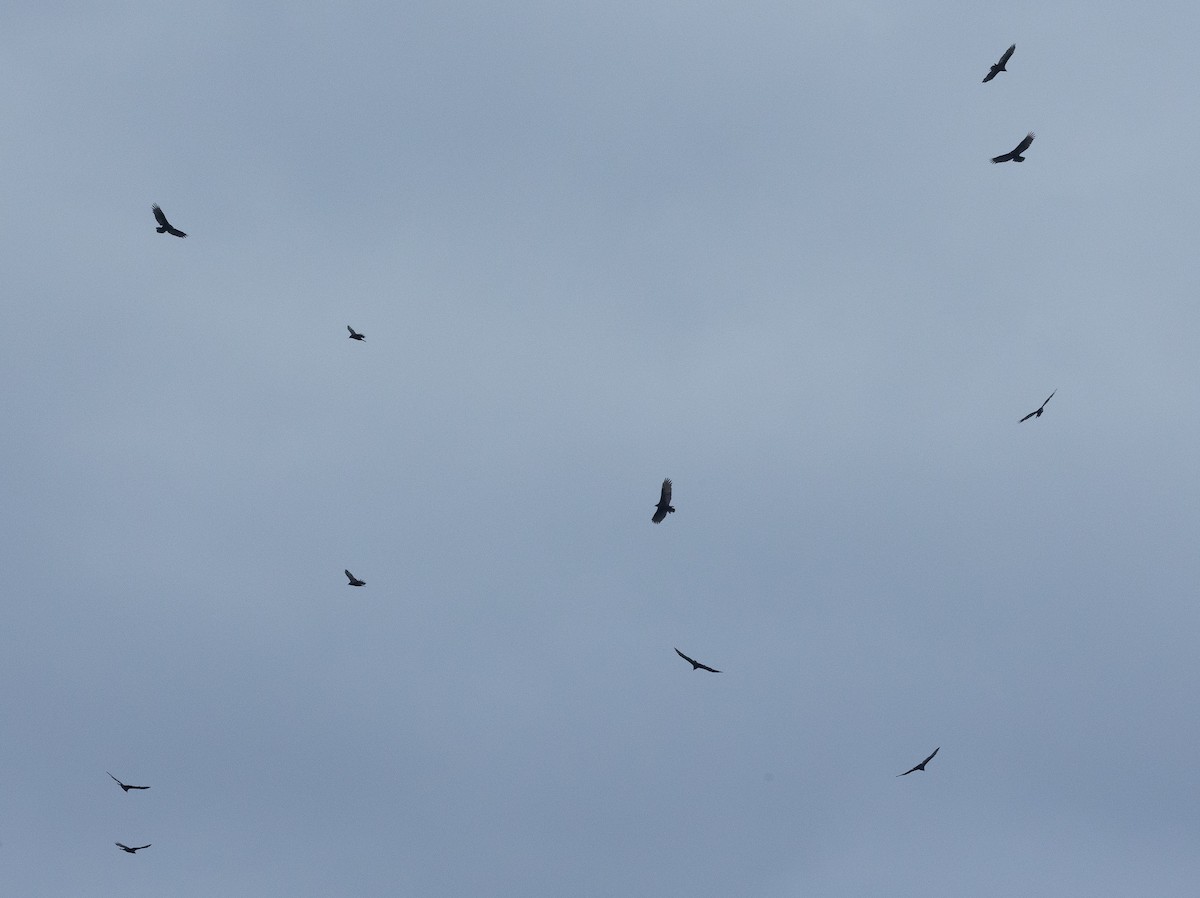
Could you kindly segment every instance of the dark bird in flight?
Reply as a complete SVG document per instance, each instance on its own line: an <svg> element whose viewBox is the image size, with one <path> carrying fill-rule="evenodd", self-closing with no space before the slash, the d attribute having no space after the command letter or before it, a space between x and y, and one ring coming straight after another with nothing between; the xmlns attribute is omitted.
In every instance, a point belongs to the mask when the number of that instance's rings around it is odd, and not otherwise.
<svg viewBox="0 0 1200 898"><path fill-rule="evenodd" d="M366 582L357 578L348 570L345 570L344 572L349 581L348 585L357 587L366 586Z"/></svg>
<svg viewBox="0 0 1200 898"><path fill-rule="evenodd" d="M164 213L158 205L154 204L152 207L154 215L159 225L155 230L159 233L168 233L177 237L186 238L187 234L173 227L168 221Z"/></svg>
<svg viewBox="0 0 1200 898"><path fill-rule="evenodd" d="M122 843L116 842L115 845L127 853L134 854L138 851L152 846L150 844L134 847L127 846Z"/></svg>
<svg viewBox="0 0 1200 898"><path fill-rule="evenodd" d="M986 83L993 79L999 72L1005 72L1007 62L1015 51L1016 45L1014 44L1006 50L998 62L990 67L990 72L983 78L983 83Z"/></svg>
<svg viewBox="0 0 1200 898"><path fill-rule="evenodd" d="M672 481L669 479L664 479L661 490L660 499L656 507L656 511L651 520L657 524L662 522L668 513L674 513L676 509L671 505L672 489Z"/></svg>
<svg viewBox="0 0 1200 898"><path fill-rule="evenodd" d="M1043 413L1045 407L1056 392L1056 389L1042 404L1039 408L1020 419L1019 424L1031 418L1040 417Z"/></svg>
<svg viewBox="0 0 1200 898"><path fill-rule="evenodd" d="M909 770L896 776L904 776L916 771L924 771L927 763L937 754L941 747L938 747L924 760Z"/></svg>
<svg viewBox="0 0 1200 898"><path fill-rule="evenodd" d="M693 671L699 669L714 673L719 673L722 672L699 662L686 655L676 648L675 649L677 654L692 665Z"/></svg>
<svg viewBox="0 0 1200 898"><path fill-rule="evenodd" d="M150 788L149 786L127 785L118 779L109 772L105 772L126 792L130 790L145 790Z"/></svg>
<svg viewBox="0 0 1200 898"><path fill-rule="evenodd" d="M357 332L350 326L346 325L349 332L349 338L355 340L361 341L365 339L365 335Z"/></svg>
<svg viewBox="0 0 1200 898"><path fill-rule="evenodd" d="M1017 146L1013 151L990 159L993 164L1009 161L1023 162L1025 160L1022 154L1029 148L1035 137L1034 133L1030 132Z"/></svg>

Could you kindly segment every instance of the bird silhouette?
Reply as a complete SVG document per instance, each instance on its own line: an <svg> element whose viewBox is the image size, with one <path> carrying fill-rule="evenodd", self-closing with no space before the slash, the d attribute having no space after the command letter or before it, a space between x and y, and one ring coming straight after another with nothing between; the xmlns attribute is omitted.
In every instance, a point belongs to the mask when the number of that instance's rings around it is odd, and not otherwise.
<svg viewBox="0 0 1200 898"><path fill-rule="evenodd" d="M154 204L152 208L155 217L159 225L155 230L159 233L168 233L177 237L186 238L187 234L173 227L168 221L164 213L158 205Z"/></svg>
<svg viewBox="0 0 1200 898"><path fill-rule="evenodd" d="M344 572L349 581L348 585L358 587L365 586L366 582L355 577L349 570L345 570Z"/></svg>
<svg viewBox="0 0 1200 898"><path fill-rule="evenodd" d="M998 73L1007 71L1005 65L1015 51L1016 45L1012 44L1004 53L998 62L990 67L990 72L983 78L983 83L986 83L993 79Z"/></svg>
<svg viewBox="0 0 1200 898"><path fill-rule="evenodd" d="M1025 158L1022 154L1029 148L1035 137L1034 133L1030 132L1017 146L1013 151L990 159L993 164L1009 161L1024 162Z"/></svg>
<svg viewBox="0 0 1200 898"><path fill-rule="evenodd" d="M924 760L909 770L901 774L897 775L897 777L904 776L916 771L924 771L927 763L937 754L940 749L940 745Z"/></svg>
<svg viewBox="0 0 1200 898"><path fill-rule="evenodd" d="M1039 408L1020 419L1019 424L1031 418L1039 417L1043 414L1045 406L1056 393L1056 388Z"/></svg>
<svg viewBox="0 0 1200 898"><path fill-rule="evenodd" d="M148 786L128 785L118 779L109 772L105 772L126 792L133 790L145 790L151 788Z"/></svg>
<svg viewBox="0 0 1200 898"><path fill-rule="evenodd" d="M669 479L664 479L661 490L660 499L656 507L656 511L651 520L657 524L662 522L668 513L674 513L676 509L671 505L672 489L672 481Z"/></svg>
<svg viewBox="0 0 1200 898"><path fill-rule="evenodd" d="M686 655L676 648L675 649L677 654L692 665L693 671L700 669L710 672L717 673L722 672L697 661Z"/></svg>
<svg viewBox="0 0 1200 898"><path fill-rule="evenodd" d="M138 851L152 846L150 844L142 845L144 846L131 847L127 846L122 843L116 842L115 845L127 853L134 854Z"/></svg>
<svg viewBox="0 0 1200 898"><path fill-rule="evenodd" d="M349 338L354 340L361 341L365 340L365 335L357 332L350 326L346 325L349 332Z"/></svg>

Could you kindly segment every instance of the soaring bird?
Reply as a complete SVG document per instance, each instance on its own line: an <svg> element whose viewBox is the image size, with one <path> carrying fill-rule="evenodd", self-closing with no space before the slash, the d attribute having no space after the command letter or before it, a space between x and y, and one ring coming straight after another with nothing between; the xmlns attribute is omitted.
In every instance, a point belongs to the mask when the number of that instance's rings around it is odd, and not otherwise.
<svg viewBox="0 0 1200 898"><path fill-rule="evenodd" d="M1039 408L1020 419L1019 424L1031 418L1040 417L1043 413L1045 406L1056 393L1056 389L1042 404Z"/></svg>
<svg viewBox="0 0 1200 898"><path fill-rule="evenodd" d="M925 759L917 765L901 774L896 776L904 776L916 771L924 771L927 763L937 754L941 747L938 747Z"/></svg>
<svg viewBox="0 0 1200 898"><path fill-rule="evenodd" d="M1030 132L1017 146L1013 151L990 159L993 164L1009 161L1023 162L1025 160L1022 154L1029 148L1035 137L1034 133Z"/></svg>
<svg viewBox="0 0 1200 898"><path fill-rule="evenodd" d="M177 237L186 238L187 234L173 227L168 221L164 213L158 205L154 204L152 207L154 215L159 225L155 230L159 233L168 233Z"/></svg>
<svg viewBox="0 0 1200 898"><path fill-rule="evenodd" d="M662 522L668 513L674 513L676 509L671 505L672 489L672 481L668 478L663 481L661 490L660 499L656 507L656 511L651 520L657 524Z"/></svg>
<svg viewBox="0 0 1200 898"><path fill-rule="evenodd" d="M983 78L983 83L986 83L993 79L999 72L1007 71L1005 66L1015 50L1016 46L1014 43L1004 53L998 62L990 67L990 72Z"/></svg>
<svg viewBox="0 0 1200 898"><path fill-rule="evenodd" d="M357 332L350 326L346 325L349 332L349 338L355 340L362 341L365 339L365 335Z"/></svg>
<svg viewBox="0 0 1200 898"><path fill-rule="evenodd" d="M115 845L127 853L134 854L138 851L152 846L150 844L134 847L127 846L122 843L116 842Z"/></svg>
<svg viewBox="0 0 1200 898"><path fill-rule="evenodd" d="M150 788L149 786L127 785L118 779L109 772L105 771L127 793L130 790L145 790Z"/></svg>
<svg viewBox="0 0 1200 898"><path fill-rule="evenodd" d="M349 581L348 585L357 587L366 586L366 582L357 578L348 570L345 570L344 572Z"/></svg>
<svg viewBox="0 0 1200 898"><path fill-rule="evenodd" d="M675 649L677 654L692 665L693 671L700 669L714 673L719 673L722 672L699 662L686 655L676 648Z"/></svg>

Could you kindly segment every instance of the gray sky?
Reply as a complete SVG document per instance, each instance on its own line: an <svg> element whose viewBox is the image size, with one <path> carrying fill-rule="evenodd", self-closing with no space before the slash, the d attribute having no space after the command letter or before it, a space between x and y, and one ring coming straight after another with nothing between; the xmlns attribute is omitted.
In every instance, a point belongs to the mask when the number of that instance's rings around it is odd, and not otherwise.
<svg viewBox="0 0 1200 898"><path fill-rule="evenodd" d="M1197 745L1198 294L1194 5L881 3L464 3L445 4L63 4L12 6L0 35L5 282L2 349L5 624L0 630L3 788L0 884L11 895L795 896L1193 895L1200 877ZM678 512L657 528L649 522L661 478L672 477ZM1038 136L1024 164L988 165L1032 129ZM150 204L159 203L188 240L155 234ZM989 65L1015 41L1009 72L982 86ZM673 646L725 672L692 672ZM104 772L153 789L124 795ZM941 745L927 772L895 778ZM1057 388L1043 418L1016 423ZM113 841L154 846L130 858Z"/></svg>

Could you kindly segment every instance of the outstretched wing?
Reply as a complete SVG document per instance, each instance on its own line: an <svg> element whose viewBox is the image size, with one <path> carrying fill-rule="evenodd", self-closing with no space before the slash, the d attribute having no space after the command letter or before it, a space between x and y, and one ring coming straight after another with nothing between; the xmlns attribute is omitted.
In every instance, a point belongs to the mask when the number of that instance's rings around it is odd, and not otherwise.
<svg viewBox="0 0 1200 898"><path fill-rule="evenodd" d="M1045 406L1056 393L1056 388L1046 399L1039 408L1022 418L1019 423L1038 415L1043 411Z"/></svg>
<svg viewBox="0 0 1200 898"><path fill-rule="evenodd" d="M660 497L656 511L652 518L653 523L661 523L669 512L672 493L672 481L668 478L663 481Z"/></svg>
<svg viewBox="0 0 1200 898"><path fill-rule="evenodd" d="M897 775L897 777L906 775L919 770L923 771L927 763L937 754L940 749L940 745L924 760L910 769L901 774Z"/></svg>
<svg viewBox="0 0 1200 898"><path fill-rule="evenodd" d="M998 163L1011 160L1025 152L1034 140L1035 134L1031 131L1012 152L992 158L992 163Z"/></svg>
<svg viewBox="0 0 1200 898"><path fill-rule="evenodd" d="M998 62L998 66L1001 67L1005 66L1007 62L1011 57L1015 50L1016 46L1014 43L1006 50Z"/></svg>
<svg viewBox="0 0 1200 898"><path fill-rule="evenodd" d="M355 336L357 334L356 333L351 326L347 325L347 330L348 330L351 337Z"/></svg>
<svg viewBox="0 0 1200 898"><path fill-rule="evenodd" d="M347 569L343 571L351 583L357 582L357 578Z"/></svg>
<svg viewBox="0 0 1200 898"><path fill-rule="evenodd" d="M158 205L154 204L152 207L156 220L165 232L178 237L186 238L187 234L179 230L171 225Z"/></svg>
<svg viewBox="0 0 1200 898"><path fill-rule="evenodd" d="M689 657L676 648L675 649L676 653L682 658L693 666L693 670L700 669L710 672L716 673L720 673L721 671L710 667Z"/></svg>
<svg viewBox="0 0 1200 898"><path fill-rule="evenodd" d="M151 844L147 844L142 846L137 846L131 850L136 851L151 847Z"/></svg>
<svg viewBox="0 0 1200 898"><path fill-rule="evenodd" d="M124 843L116 842L114 844L121 849L126 851L130 851L134 850L123 844Z"/></svg>
<svg viewBox="0 0 1200 898"><path fill-rule="evenodd" d="M123 788L125 788L125 784L123 783L109 772L105 771L109 776Z"/></svg>

